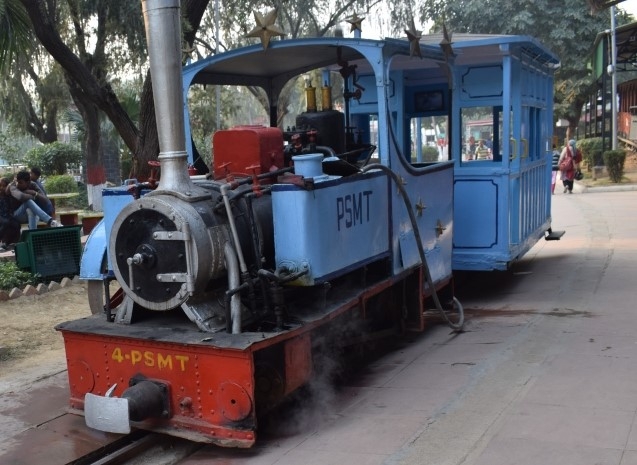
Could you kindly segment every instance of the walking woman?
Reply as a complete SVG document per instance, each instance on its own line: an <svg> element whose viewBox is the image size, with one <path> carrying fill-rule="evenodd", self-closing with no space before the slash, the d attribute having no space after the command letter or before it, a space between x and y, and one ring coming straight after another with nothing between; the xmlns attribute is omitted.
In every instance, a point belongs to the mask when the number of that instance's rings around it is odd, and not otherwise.
<svg viewBox="0 0 637 465"><path fill-rule="evenodd" d="M561 177L564 187L564 193L568 192L572 194L576 171L579 167L582 160L582 156L581 151L576 148L576 142L573 138L562 151L559 160L558 165L561 172Z"/></svg>

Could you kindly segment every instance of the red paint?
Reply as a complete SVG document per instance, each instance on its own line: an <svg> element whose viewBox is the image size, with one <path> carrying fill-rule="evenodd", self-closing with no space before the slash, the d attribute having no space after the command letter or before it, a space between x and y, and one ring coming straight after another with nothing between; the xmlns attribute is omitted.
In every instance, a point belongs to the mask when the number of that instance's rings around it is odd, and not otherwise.
<svg viewBox="0 0 637 465"><path fill-rule="evenodd" d="M164 419L150 419L140 423L139 427L148 429L167 428L174 434L195 440L233 447L250 447L255 443L256 413L254 406L254 361L252 351L222 350L212 346L130 339L94 334L81 334L62 330L65 341L70 391L70 403L77 409L83 409L86 392L102 395L114 384L118 385L113 395L120 397L128 385L128 380L140 374L149 379L159 381L169 386L169 393L171 417Z"/></svg>
<svg viewBox="0 0 637 465"><path fill-rule="evenodd" d="M232 129L216 131L213 137L214 155L214 179L222 179L227 178L228 174L235 174L250 175L252 166L260 168L256 174L260 174L284 167L283 140L283 134L280 129L260 126L238 126Z"/></svg>
<svg viewBox="0 0 637 465"><path fill-rule="evenodd" d="M103 166L88 166L87 169L87 180L88 184L92 185L96 185L105 184L106 180L105 170Z"/></svg>

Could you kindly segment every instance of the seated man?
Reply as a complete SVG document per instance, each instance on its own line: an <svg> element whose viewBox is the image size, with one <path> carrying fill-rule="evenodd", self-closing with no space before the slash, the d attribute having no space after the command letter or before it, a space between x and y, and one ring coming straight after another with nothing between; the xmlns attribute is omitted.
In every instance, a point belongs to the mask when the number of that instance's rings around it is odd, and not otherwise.
<svg viewBox="0 0 637 465"><path fill-rule="evenodd" d="M36 184L32 182L28 171L21 171L17 173L15 181L11 183L8 188L10 194L14 205L14 212L13 216L21 223L27 222L29 229L37 229L37 218L44 222L49 226L54 227L61 226L45 211L40 206L38 202L46 207L51 202L39 189Z"/></svg>
<svg viewBox="0 0 637 465"><path fill-rule="evenodd" d="M38 200L36 202L48 215L53 215L54 211L54 207L52 202L48 199L48 195L40 179L41 175L41 170L35 166L30 169L30 180L37 185L43 197L38 197Z"/></svg>

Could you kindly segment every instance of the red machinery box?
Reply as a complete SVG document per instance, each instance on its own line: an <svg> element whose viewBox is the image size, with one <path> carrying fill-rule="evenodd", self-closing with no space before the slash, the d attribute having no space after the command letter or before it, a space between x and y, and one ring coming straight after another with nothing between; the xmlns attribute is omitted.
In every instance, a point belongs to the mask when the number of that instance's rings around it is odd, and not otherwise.
<svg viewBox="0 0 637 465"><path fill-rule="evenodd" d="M220 130L214 133L213 138L214 156L213 167L215 179L223 179L228 173L251 175L253 171L247 168L256 165L260 166L256 174L261 174L284 167L284 156L283 152L284 144L282 131L278 128L259 126L237 126L227 130Z"/></svg>

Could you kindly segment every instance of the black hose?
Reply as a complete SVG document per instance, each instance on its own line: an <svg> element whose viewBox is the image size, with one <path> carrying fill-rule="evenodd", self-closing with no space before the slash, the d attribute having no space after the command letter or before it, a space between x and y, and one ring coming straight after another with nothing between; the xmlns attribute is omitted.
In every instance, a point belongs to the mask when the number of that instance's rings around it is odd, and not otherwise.
<svg viewBox="0 0 637 465"><path fill-rule="evenodd" d="M455 330L461 330L464 324L464 313L463 308L459 301L454 296L453 301L458 308L458 322L455 323L451 321L442 307L435 288L427 262L419 231L418 225L410 201L402 183L397 174L388 167L380 164L372 164L362 168L361 171L366 172L371 170L378 169L387 174L398 188L407 210L414 233L419 255L424 272L426 281L432 292L432 298L437 309L441 314L448 325Z"/></svg>

